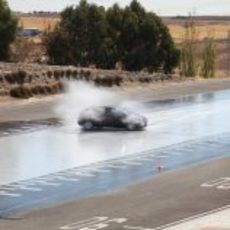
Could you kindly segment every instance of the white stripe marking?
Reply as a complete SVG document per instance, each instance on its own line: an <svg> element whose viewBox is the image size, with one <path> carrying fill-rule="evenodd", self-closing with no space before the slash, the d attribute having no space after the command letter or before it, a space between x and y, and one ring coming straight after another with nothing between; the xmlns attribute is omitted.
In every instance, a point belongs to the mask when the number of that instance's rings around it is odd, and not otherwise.
<svg viewBox="0 0 230 230"><path fill-rule="evenodd" d="M112 171L107 169L101 168L95 168L93 171L93 169L89 171L94 172L105 173L109 173Z"/></svg>
<svg viewBox="0 0 230 230"><path fill-rule="evenodd" d="M220 211L230 208L230 205L226 205L226 206L209 211L196 215L190 217L177 221L164 225L154 228L154 230L161 230L171 227L184 223L188 222L189 221L194 220L198 218L206 216Z"/></svg>
<svg viewBox="0 0 230 230"><path fill-rule="evenodd" d="M171 155L175 156L179 156L184 154L181 152L172 152Z"/></svg>
<svg viewBox="0 0 230 230"><path fill-rule="evenodd" d="M156 156L156 158L168 158L170 156L168 155L160 155Z"/></svg>
<svg viewBox="0 0 230 230"><path fill-rule="evenodd" d="M219 186L224 183L230 182L230 177L222 177L217 179L216 179L206 182L202 184L201 183L201 187L212 187Z"/></svg>
<svg viewBox="0 0 230 230"><path fill-rule="evenodd" d="M71 181L76 182L74 181L79 181L79 179L75 178L66 177L68 176L66 175L61 176L63 175L54 175L50 177L50 180L60 180L67 181Z"/></svg>
<svg viewBox="0 0 230 230"><path fill-rule="evenodd" d="M120 169L124 169L128 167L128 165L120 165L113 164L105 166L108 168Z"/></svg>
<svg viewBox="0 0 230 230"><path fill-rule="evenodd" d="M19 184L15 184L11 185L7 185L0 187L3 189L8 191L23 190L34 191L36 192L41 191L43 190L39 188L29 187L27 185Z"/></svg>
<svg viewBox="0 0 230 230"><path fill-rule="evenodd" d="M78 229L82 227L88 226L99 223L102 221L105 221L109 218L107 217L95 217L85 220L80 221L66 225L67 226L60 227L61 230L74 230Z"/></svg>
<svg viewBox="0 0 230 230"><path fill-rule="evenodd" d="M89 177L95 177L95 174L87 173L89 172L79 171L72 171L68 173L76 175L78 176Z"/></svg>
<svg viewBox="0 0 230 230"><path fill-rule="evenodd" d="M129 160L125 160L120 162L123 164L130 165L142 165L142 163L140 162Z"/></svg>
<svg viewBox="0 0 230 230"><path fill-rule="evenodd" d="M135 157L137 158L132 158L133 161L148 162L152 160L148 157L149 158L145 157L143 158L139 157Z"/></svg>
<svg viewBox="0 0 230 230"><path fill-rule="evenodd" d="M59 186L62 184L58 183L50 182L50 179L48 178L37 178L39 179L35 179L34 182L35 183L36 183L46 186L46 185L49 186Z"/></svg>
<svg viewBox="0 0 230 230"><path fill-rule="evenodd" d="M127 225L124 225L123 228L133 230L156 230L152 228L136 227Z"/></svg>
<svg viewBox="0 0 230 230"><path fill-rule="evenodd" d="M4 191L0 191L0 196L8 196L13 197L17 198L15 197L20 197L21 195L22 194L15 193L11 193Z"/></svg>

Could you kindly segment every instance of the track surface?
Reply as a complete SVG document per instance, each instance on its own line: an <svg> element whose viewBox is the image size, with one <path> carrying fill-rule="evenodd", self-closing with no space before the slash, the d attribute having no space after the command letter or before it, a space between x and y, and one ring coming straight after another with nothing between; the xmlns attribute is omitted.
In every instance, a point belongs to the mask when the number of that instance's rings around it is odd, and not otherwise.
<svg viewBox="0 0 230 230"><path fill-rule="evenodd" d="M60 206L48 209L33 212L29 214L21 216L21 219L9 220L0 220L0 229L21 230L28 229L41 230L82 230L105 229L113 230L117 229L150 230L157 230L162 229L174 222L218 208L229 205L230 158L223 158L225 159L211 161L207 163L192 167L187 169L165 173L159 175L153 179L137 185L128 187L107 195L89 198L76 201Z"/></svg>
<svg viewBox="0 0 230 230"><path fill-rule="evenodd" d="M8 130L0 140L0 149L5 151L1 155L0 215L4 217L33 209L38 209L82 198L86 200L76 202L81 211L76 210L76 206L70 205L65 207L64 212L58 208L59 214L53 209L39 213L38 216L49 211L49 218L44 217L43 221L48 223L41 229L61 229L68 230L69 221L80 221L90 218L97 218L88 220L104 225L112 229L118 225L122 228L129 229L150 229L224 205L228 205L229 197L228 189L229 167L229 158L223 161L217 159L230 156L230 126L228 121L230 113L230 91L219 92L184 98L163 103L149 102L142 106L140 110L149 118L149 128L144 132L131 132L111 131L92 133L84 133L72 127L61 127L45 128L39 131L31 132L30 128L13 130ZM129 190L121 191L116 194L105 196L112 191L152 178L151 182L135 187L136 192L131 192L130 197L126 196ZM23 229L25 223L21 221L16 225L3 221L1 225L6 227L1 229ZM210 180L218 181L217 186L201 186ZM186 167L206 162L211 160L213 161L206 164L194 166L187 171ZM85 199L88 197L103 194L103 197ZM17 130L19 130L19 135L10 135ZM76 213L75 218L70 212L69 208ZM57 218L62 212L62 222ZM178 171L168 171L180 168L184 170ZM122 219L110 220L114 217L119 217ZM84 229L80 226L72 229ZM38 218L35 212L33 218ZM43 224L37 220L37 224ZM125 223L129 225L119 225Z"/></svg>
<svg viewBox="0 0 230 230"><path fill-rule="evenodd" d="M15 128L11 127L2 133L3 137L0 140L0 184L7 184L18 181L25 180L77 167L80 167L108 160L114 159L149 150L153 150L187 141L196 140L210 136L217 136L230 131L230 125L229 121L230 113L230 90L221 92L185 97L177 100L140 104L134 106L134 110L138 111L145 114L149 121L149 125L145 132L129 132L113 130L100 132L84 133L76 127L75 118L73 123L65 125L61 127L53 127L42 124L38 126L24 125Z"/></svg>

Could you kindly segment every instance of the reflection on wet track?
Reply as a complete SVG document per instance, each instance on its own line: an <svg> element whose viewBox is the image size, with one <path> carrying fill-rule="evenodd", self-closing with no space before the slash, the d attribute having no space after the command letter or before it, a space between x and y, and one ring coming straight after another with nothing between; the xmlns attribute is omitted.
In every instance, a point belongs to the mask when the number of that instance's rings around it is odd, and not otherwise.
<svg viewBox="0 0 230 230"><path fill-rule="evenodd" d="M185 98L181 98L169 105L165 102L162 102L163 106L150 103L141 107L142 112L148 117L149 125L146 131L139 132L112 131L85 133L80 131L74 123L72 127L49 127L37 131L22 133L19 135L12 135L0 138L0 184L4 184L19 180L23 180L44 175L66 169L120 157L150 149L154 149L181 142L194 139L198 139L206 136L230 131L230 124L229 120L230 114L230 90L217 93L212 93Z"/></svg>
<svg viewBox="0 0 230 230"><path fill-rule="evenodd" d="M197 140L189 141L153 150L146 151L115 159L92 164L88 166L77 167L44 176L0 186L0 216L7 216L18 212L41 207L46 207L51 204L69 201L73 199L85 197L111 191L120 187L128 185L146 179L164 171L182 167L217 157L230 156L230 142L229 144L230 133L224 133L221 135L211 136Z"/></svg>
<svg viewBox="0 0 230 230"><path fill-rule="evenodd" d="M38 198L36 202L41 203L41 197L53 192L53 187L59 187L60 192L57 197L53 196L53 200L68 199L85 195L91 195L103 191L108 190L152 176L161 165L166 170L200 162L215 157L221 157L230 154L229 138L230 126L230 90L220 92L186 97L175 100L160 102L148 102L140 107L138 112L144 113L149 121L149 127L143 132L132 132L115 130L95 132L83 132L74 125L70 126L41 126L44 128L31 132L25 132L21 128L19 133L9 131L7 136L1 135L0 142L0 211L9 209L11 202L9 198L25 197ZM88 187L92 182L96 185L93 189ZM71 194L66 190L66 186L70 186ZM30 206L31 202L25 202L25 206ZM18 210L22 210L22 206L18 203ZM17 211L13 204L11 211ZM61 186L64 182L65 186Z"/></svg>

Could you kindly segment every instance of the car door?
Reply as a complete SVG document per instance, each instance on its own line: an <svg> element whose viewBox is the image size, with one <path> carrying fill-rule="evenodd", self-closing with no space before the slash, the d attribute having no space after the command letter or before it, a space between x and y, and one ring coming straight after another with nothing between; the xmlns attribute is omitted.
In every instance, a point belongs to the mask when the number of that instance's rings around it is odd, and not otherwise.
<svg viewBox="0 0 230 230"><path fill-rule="evenodd" d="M114 108L111 111L110 119L111 125L111 126L116 127L123 127L123 121L126 116L126 114L122 111L120 109Z"/></svg>
<svg viewBox="0 0 230 230"><path fill-rule="evenodd" d="M105 126L113 126L113 120L114 120L112 112L112 108L110 107L105 107L104 110L102 125Z"/></svg>

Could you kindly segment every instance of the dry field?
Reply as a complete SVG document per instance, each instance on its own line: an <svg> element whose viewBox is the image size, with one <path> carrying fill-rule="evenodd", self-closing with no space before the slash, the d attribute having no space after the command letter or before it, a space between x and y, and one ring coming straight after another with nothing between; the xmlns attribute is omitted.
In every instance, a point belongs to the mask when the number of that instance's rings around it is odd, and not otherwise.
<svg viewBox="0 0 230 230"><path fill-rule="evenodd" d="M198 35L198 39L201 40L206 37L211 32L215 38L216 39L225 39L227 35L228 31L230 31L230 16L229 19L223 20L207 20L197 19L195 22ZM28 16L23 16L19 18L21 23L25 28L38 28L42 30L46 30L48 27L52 28L56 25L59 20L59 17L50 17ZM185 20L183 19L180 20L176 19L164 19L165 24L168 26L173 37L176 42L177 43L181 42L184 36L184 26Z"/></svg>
<svg viewBox="0 0 230 230"><path fill-rule="evenodd" d="M37 28L43 31L47 30L48 28L52 28L51 29L56 25L59 20L59 17L48 17L42 16L44 17L34 16L21 16L19 20L20 20L20 24L25 28Z"/></svg>
<svg viewBox="0 0 230 230"><path fill-rule="evenodd" d="M227 52L230 52L229 48L229 41L227 40L228 34L230 31L230 17L214 17L204 18L195 18L195 22L197 39L197 49L198 57L200 57L202 51L204 46L204 39L209 36L214 37L216 44L216 53L217 57L216 64L216 70L217 68L216 75L218 77L230 77L227 70L228 62L228 57ZM168 27L175 42L179 44L183 42L185 31L184 27L185 23L185 19L174 19L164 18L163 20Z"/></svg>
<svg viewBox="0 0 230 230"><path fill-rule="evenodd" d="M197 35L197 39L200 41L202 40L210 34L217 40L221 40L226 39L227 35L230 30L230 17L225 19L219 20L218 18L208 19L210 20L199 18L195 19L194 23L195 23ZM165 23L168 27L176 43L179 43L183 41L184 35L184 26L187 20L183 19L169 19L165 18L167 19L163 19Z"/></svg>
<svg viewBox="0 0 230 230"><path fill-rule="evenodd" d="M197 34L198 46L198 50L201 50L202 46L202 40L209 35L213 36L216 40L217 54L217 75L220 77L226 76L226 70L227 63L226 59L227 55L227 51L226 46L227 48L226 39L228 34L230 30L230 16L228 17L213 17L205 18L199 17L201 18L195 18L195 22ZM53 29L59 20L59 16L50 16L52 17L44 16L33 16L21 16L20 19L22 25L26 28L33 27L38 28L44 31L49 28ZM185 33L184 26L187 19L181 18L182 19L174 18L163 18L164 23L167 25L176 44L180 44L183 40L184 36L184 31Z"/></svg>
<svg viewBox="0 0 230 230"><path fill-rule="evenodd" d="M212 37L213 35L216 40L222 39L226 39L227 35L228 35L228 31L230 31L230 20L229 22L223 23L218 23L214 24L207 22L205 23L207 24L199 25L196 27L198 38L199 40L203 40L206 37L211 33ZM176 42L177 43L178 43L182 42L184 35L184 27L183 25L173 24L169 24L168 26L173 37Z"/></svg>

